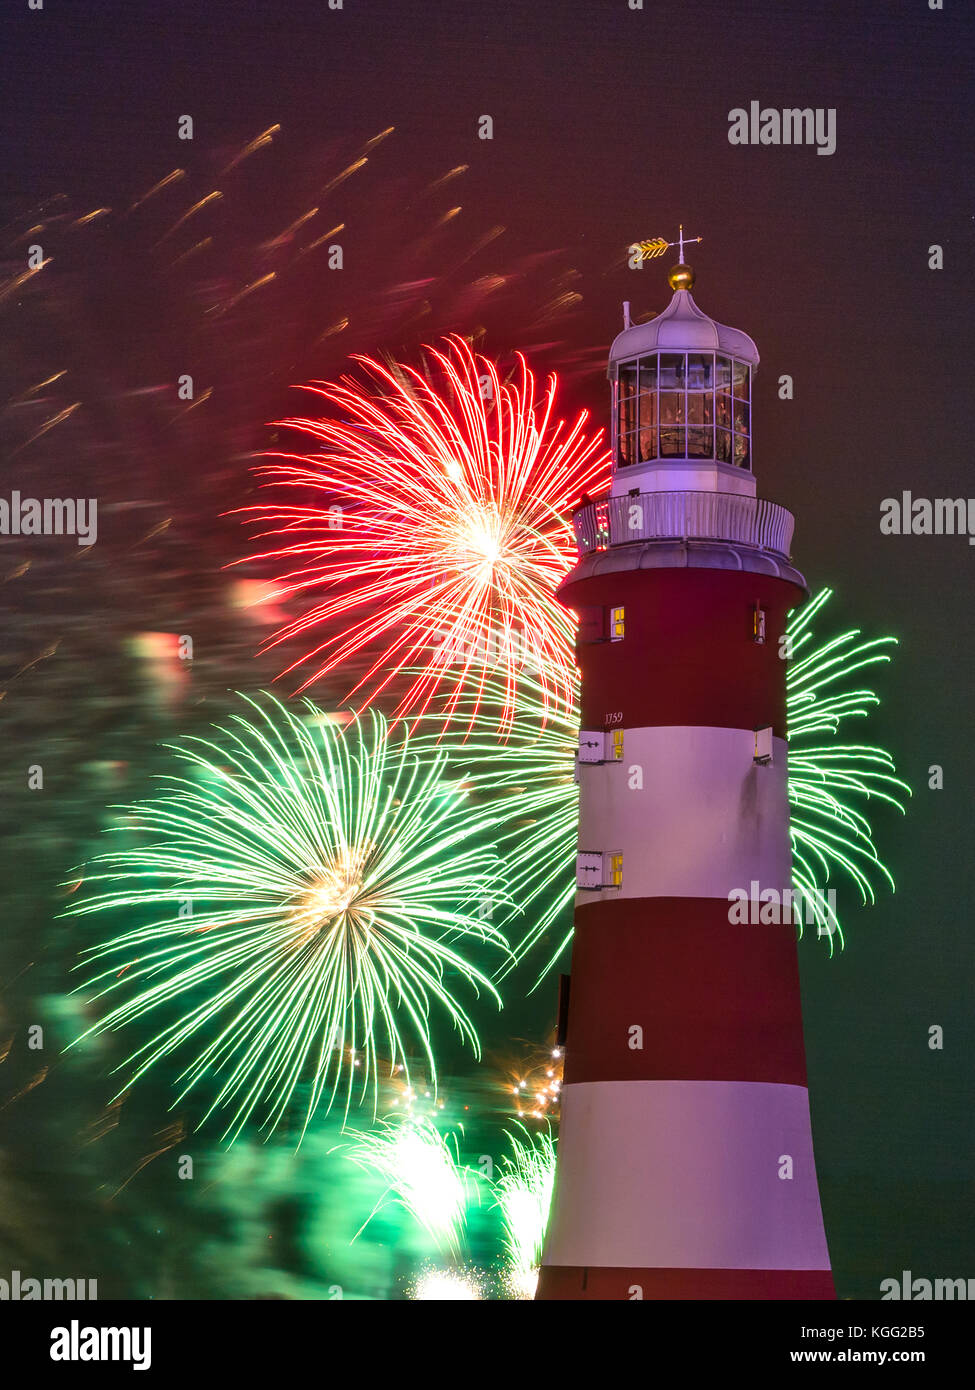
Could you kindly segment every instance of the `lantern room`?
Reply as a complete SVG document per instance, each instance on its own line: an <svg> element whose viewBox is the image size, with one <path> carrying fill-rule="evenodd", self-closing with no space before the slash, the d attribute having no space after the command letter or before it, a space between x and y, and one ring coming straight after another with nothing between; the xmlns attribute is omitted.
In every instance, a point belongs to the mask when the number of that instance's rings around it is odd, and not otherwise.
<svg viewBox="0 0 975 1390"><path fill-rule="evenodd" d="M750 394L750 364L719 353L654 352L619 364L615 386L616 467L661 459L712 459L749 469L751 459Z"/></svg>
<svg viewBox="0 0 975 1390"><path fill-rule="evenodd" d="M682 263L669 273L674 296L666 310L644 324L626 324L611 348L608 374L611 382L614 492L639 487L675 486L675 469L686 474L683 486L752 492L752 378L760 359L754 343L745 333L715 322L699 309L690 292L694 273Z"/></svg>

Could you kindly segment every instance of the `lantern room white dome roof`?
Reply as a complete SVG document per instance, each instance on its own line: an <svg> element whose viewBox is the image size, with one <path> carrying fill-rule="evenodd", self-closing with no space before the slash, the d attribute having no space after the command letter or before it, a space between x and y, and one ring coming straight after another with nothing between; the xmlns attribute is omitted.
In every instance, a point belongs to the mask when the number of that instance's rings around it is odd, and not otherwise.
<svg viewBox="0 0 975 1390"><path fill-rule="evenodd" d="M611 367L624 360L629 360L656 351L717 351L757 367L760 360L758 351L752 339L743 331L720 324L704 314L696 304L689 290L676 289L668 307L653 320L624 329L615 339L610 350L609 363Z"/></svg>

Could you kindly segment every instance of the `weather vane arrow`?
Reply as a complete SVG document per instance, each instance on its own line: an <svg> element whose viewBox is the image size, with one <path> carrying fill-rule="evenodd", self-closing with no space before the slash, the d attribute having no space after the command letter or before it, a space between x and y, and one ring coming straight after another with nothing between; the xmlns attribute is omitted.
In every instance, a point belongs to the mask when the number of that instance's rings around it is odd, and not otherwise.
<svg viewBox="0 0 975 1390"><path fill-rule="evenodd" d="M684 237L682 224L679 226L679 239L674 242L669 242L660 237L635 243L641 253L643 260L655 259L672 247L678 247L680 263L684 263L684 246L702 241L702 237L688 238Z"/></svg>

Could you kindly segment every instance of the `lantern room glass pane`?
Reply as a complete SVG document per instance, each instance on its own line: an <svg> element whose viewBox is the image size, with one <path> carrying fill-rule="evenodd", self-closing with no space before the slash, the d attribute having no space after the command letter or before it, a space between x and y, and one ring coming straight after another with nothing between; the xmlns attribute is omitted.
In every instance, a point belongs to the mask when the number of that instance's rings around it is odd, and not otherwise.
<svg viewBox="0 0 975 1390"><path fill-rule="evenodd" d="M735 361L733 366L734 394L736 398L748 401L749 397L749 365Z"/></svg>
<svg viewBox="0 0 975 1390"><path fill-rule="evenodd" d="M655 392L657 388L657 357L643 358L639 364L639 389L641 394L648 392Z"/></svg>
<svg viewBox="0 0 975 1390"><path fill-rule="evenodd" d="M687 428L687 458L714 458L714 430L710 427L703 428Z"/></svg>
<svg viewBox="0 0 975 1390"><path fill-rule="evenodd" d="M662 426L660 430L660 457L685 457L685 430L681 428L670 428Z"/></svg>
<svg viewBox="0 0 975 1390"><path fill-rule="evenodd" d="M642 462L656 457L657 449L656 427L657 423L657 395L649 393L641 393L639 403L639 455Z"/></svg>
<svg viewBox="0 0 975 1390"><path fill-rule="evenodd" d="M716 359L715 380L716 389L727 391L731 389L731 360L724 356L718 355Z"/></svg>
<svg viewBox="0 0 975 1390"><path fill-rule="evenodd" d="M660 394L660 425L680 424L684 422L685 395L674 391Z"/></svg>
<svg viewBox="0 0 975 1390"><path fill-rule="evenodd" d="M636 436L632 434L618 436L618 450L619 462L621 466L626 466L636 461L635 448Z"/></svg>
<svg viewBox="0 0 975 1390"><path fill-rule="evenodd" d="M732 424L732 399L729 393L719 391L716 395L716 423L723 428L730 428Z"/></svg>
<svg viewBox="0 0 975 1390"><path fill-rule="evenodd" d="M688 392L687 397L687 424L713 424L713 395L709 392L696 393Z"/></svg>
<svg viewBox="0 0 975 1390"><path fill-rule="evenodd" d="M734 463L739 466L748 467L750 454L749 447L749 441L747 436L736 434L734 437Z"/></svg>
<svg viewBox="0 0 975 1390"><path fill-rule="evenodd" d="M686 359L684 354L662 354L660 358L659 375L659 390L663 391L684 390L685 378Z"/></svg>
<svg viewBox="0 0 975 1390"><path fill-rule="evenodd" d="M619 376L619 402L618 433L620 437L633 431L636 426L636 382L637 374L635 365L620 367Z"/></svg>
<svg viewBox="0 0 975 1390"><path fill-rule="evenodd" d="M689 354L687 366L687 386L688 392L706 391L710 392L713 388L714 382L714 354Z"/></svg>
<svg viewBox="0 0 975 1390"><path fill-rule="evenodd" d="M749 419L750 413L748 405L736 399L734 409L734 427L735 431L743 434L749 434Z"/></svg>
<svg viewBox="0 0 975 1390"><path fill-rule="evenodd" d="M716 458L721 462L731 463L732 459L732 436L729 430L718 428L716 431Z"/></svg>

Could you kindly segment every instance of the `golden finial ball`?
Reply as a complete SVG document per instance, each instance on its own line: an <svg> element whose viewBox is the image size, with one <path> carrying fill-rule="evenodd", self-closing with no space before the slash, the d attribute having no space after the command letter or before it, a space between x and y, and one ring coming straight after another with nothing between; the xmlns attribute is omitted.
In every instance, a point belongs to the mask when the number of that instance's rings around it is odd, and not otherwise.
<svg viewBox="0 0 975 1390"><path fill-rule="evenodd" d="M671 268L668 274L668 280L672 290L691 290L695 279L694 272L688 264L680 263Z"/></svg>

